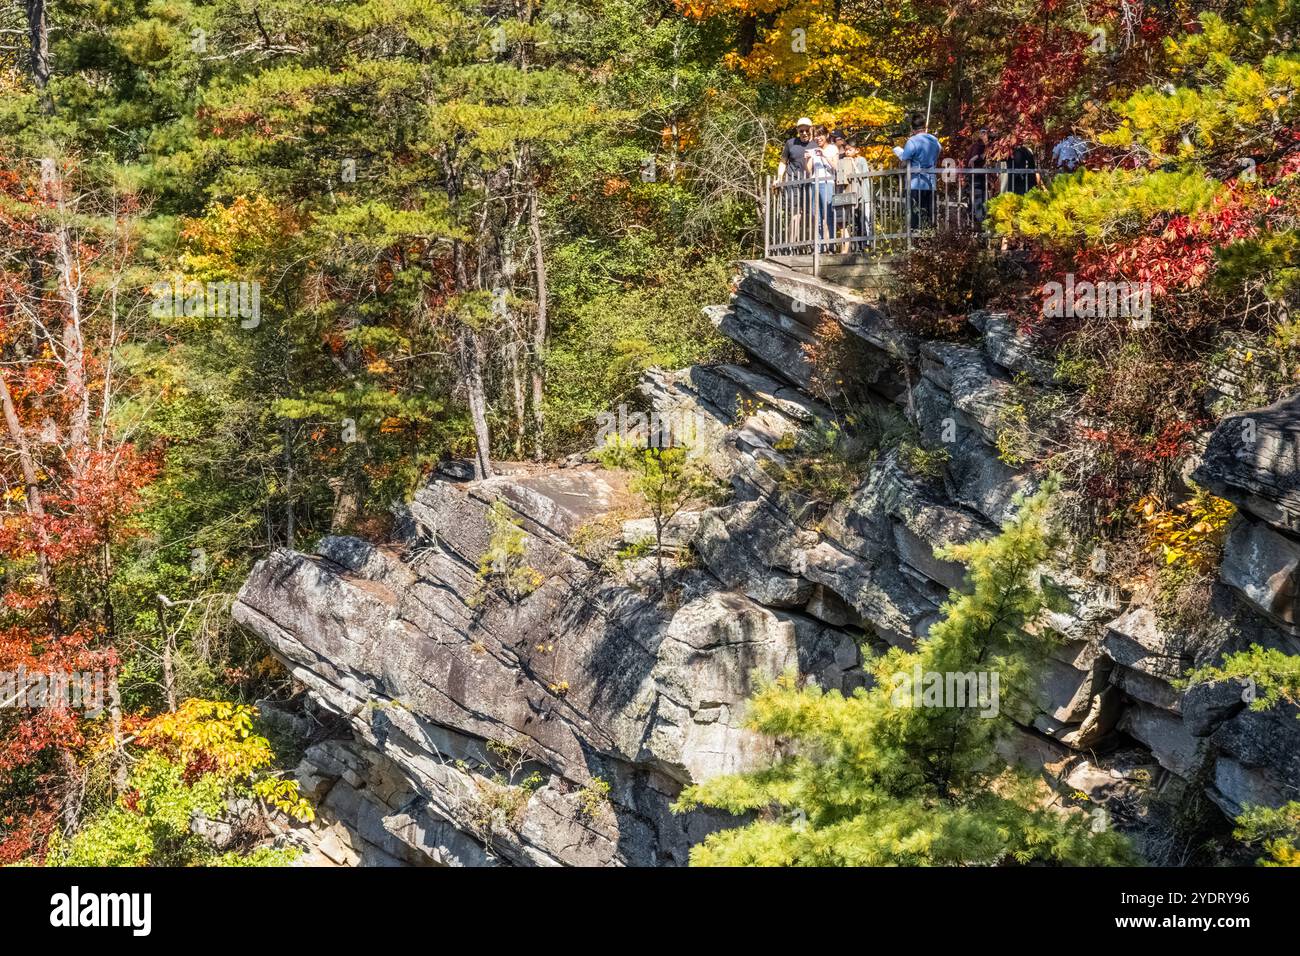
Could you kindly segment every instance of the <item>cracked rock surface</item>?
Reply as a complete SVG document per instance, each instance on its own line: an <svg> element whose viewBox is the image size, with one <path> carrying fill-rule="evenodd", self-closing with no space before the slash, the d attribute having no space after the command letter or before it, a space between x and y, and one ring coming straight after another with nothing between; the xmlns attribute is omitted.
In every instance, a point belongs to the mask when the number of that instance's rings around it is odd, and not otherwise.
<svg viewBox="0 0 1300 956"><path fill-rule="evenodd" d="M683 512L664 535L674 580L671 601L655 598L653 558L632 559L617 567L588 553L593 537L632 545L654 536L652 523L632 512L622 478L591 465L526 470L482 481L433 478L404 506L392 541L326 536L311 554L280 550L258 563L238 596L234 615L263 639L320 707L344 720L347 733L309 746L297 776L322 811L309 859L327 865L681 865L693 843L734 818L709 812L671 813L683 785L755 766L773 755L773 744L746 729L743 716L756 679L796 670L801 679L848 692L863 683L862 646L909 645L927 633L964 569L934 556L935 547L990 535L1032 479L998 459L998 415L1017 372L1047 388L1051 373L1002 315L976 313L979 345L918 342L892 326L886 313L856 293L773 264L745 262L731 303L708 309L718 327L748 351L750 363L649 372L641 385L647 407L693 416L697 453L734 493L724 504ZM1221 636L1213 646L1192 647L1164 631L1151 608L1131 606L1065 570L1049 570L1043 582L1059 600L1048 625L1061 636L1035 696L1039 712L1020 740L1006 742L1004 758L1040 769L1059 787L1120 808L1138 801L1140 779L1201 788L1229 816L1252 802L1278 806L1300 788L1300 725L1293 708L1251 712L1231 684L1180 690L1174 684L1187 668L1255 643L1299 653L1295 599L1300 562L1299 423L1293 401L1224 419L1210 438L1195 479L1241 507L1229 534L1215 606ZM794 431L830 415L811 394L804 346L829 319L865 343L868 378L881 405L910 409L923 443L950 452L940 474L918 479L889 450L873 462L846 498L821 510L772 478ZM500 500L526 531L524 561L540 574L541 585L517 601L484 589L477 568L489 542L488 510Z"/></svg>

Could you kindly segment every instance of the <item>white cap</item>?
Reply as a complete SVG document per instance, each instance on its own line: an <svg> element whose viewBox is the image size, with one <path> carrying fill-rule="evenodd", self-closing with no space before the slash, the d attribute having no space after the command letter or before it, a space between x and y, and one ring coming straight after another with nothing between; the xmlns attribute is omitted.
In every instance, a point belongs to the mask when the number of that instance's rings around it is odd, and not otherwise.
<svg viewBox="0 0 1300 956"><path fill-rule="evenodd" d="M802 117L797 120L796 124L796 128L804 126L813 126L812 122L808 117Z"/></svg>

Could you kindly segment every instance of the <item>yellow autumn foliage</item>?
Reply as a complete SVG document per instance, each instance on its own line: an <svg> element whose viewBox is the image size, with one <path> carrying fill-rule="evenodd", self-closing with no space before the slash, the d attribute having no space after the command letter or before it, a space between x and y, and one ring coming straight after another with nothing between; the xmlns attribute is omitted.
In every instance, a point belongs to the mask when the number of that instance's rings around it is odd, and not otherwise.
<svg viewBox="0 0 1300 956"><path fill-rule="evenodd" d="M1212 495L1202 489L1198 489L1193 497L1171 509L1165 509L1155 496L1145 496L1135 506L1146 531L1149 550L1162 555L1166 565L1183 565L1204 574L1212 571L1217 564L1227 523L1236 510L1232 503Z"/></svg>
<svg viewBox="0 0 1300 956"><path fill-rule="evenodd" d="M249 782L254 793L270 805L301 821L314 819L314 812L308 801L299 795L297 781L257 776L258 772L273 763L274 754L267 738L253 733L253 724L257 714L256 708L243 704L194 698L187 701L175 712L165 713L151 719L138 734L139 743L159 751L175 762L185 764L204 756L216 762L218 772L232 783Z"/></svg>

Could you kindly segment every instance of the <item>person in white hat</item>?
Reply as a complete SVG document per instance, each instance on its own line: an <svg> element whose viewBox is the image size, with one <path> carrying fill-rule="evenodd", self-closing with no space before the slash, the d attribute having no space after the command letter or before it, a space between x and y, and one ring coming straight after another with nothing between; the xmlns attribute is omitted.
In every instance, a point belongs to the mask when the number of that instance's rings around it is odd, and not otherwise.
<svg viewBox="0 0 1300 956"><path fill-rule="evenodd" d="M788 178L801 178L805 175L807 150L812 149L812 121L806 117L800 117L796 124L796 134L785 142L781 154L777 172L777 181L783 181Z"/></svg>

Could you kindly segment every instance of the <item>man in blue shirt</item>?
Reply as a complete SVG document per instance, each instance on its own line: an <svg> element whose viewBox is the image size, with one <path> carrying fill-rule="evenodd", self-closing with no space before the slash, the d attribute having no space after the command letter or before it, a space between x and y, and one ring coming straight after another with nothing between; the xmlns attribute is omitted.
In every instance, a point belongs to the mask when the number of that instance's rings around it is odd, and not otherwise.
<svg viewBox="0 0 1300 956"><path fill-rule="evenodd" d="M928 132L926 120L923 114L916 112L911 117L912 134L903 148L895 147L894 152L900 162L922 170L936 169L942 148L937 138ZM912 175L909 189L911 216L911 227L913 231L930 227L933 221L935 174L919 172Z"/></svg>

